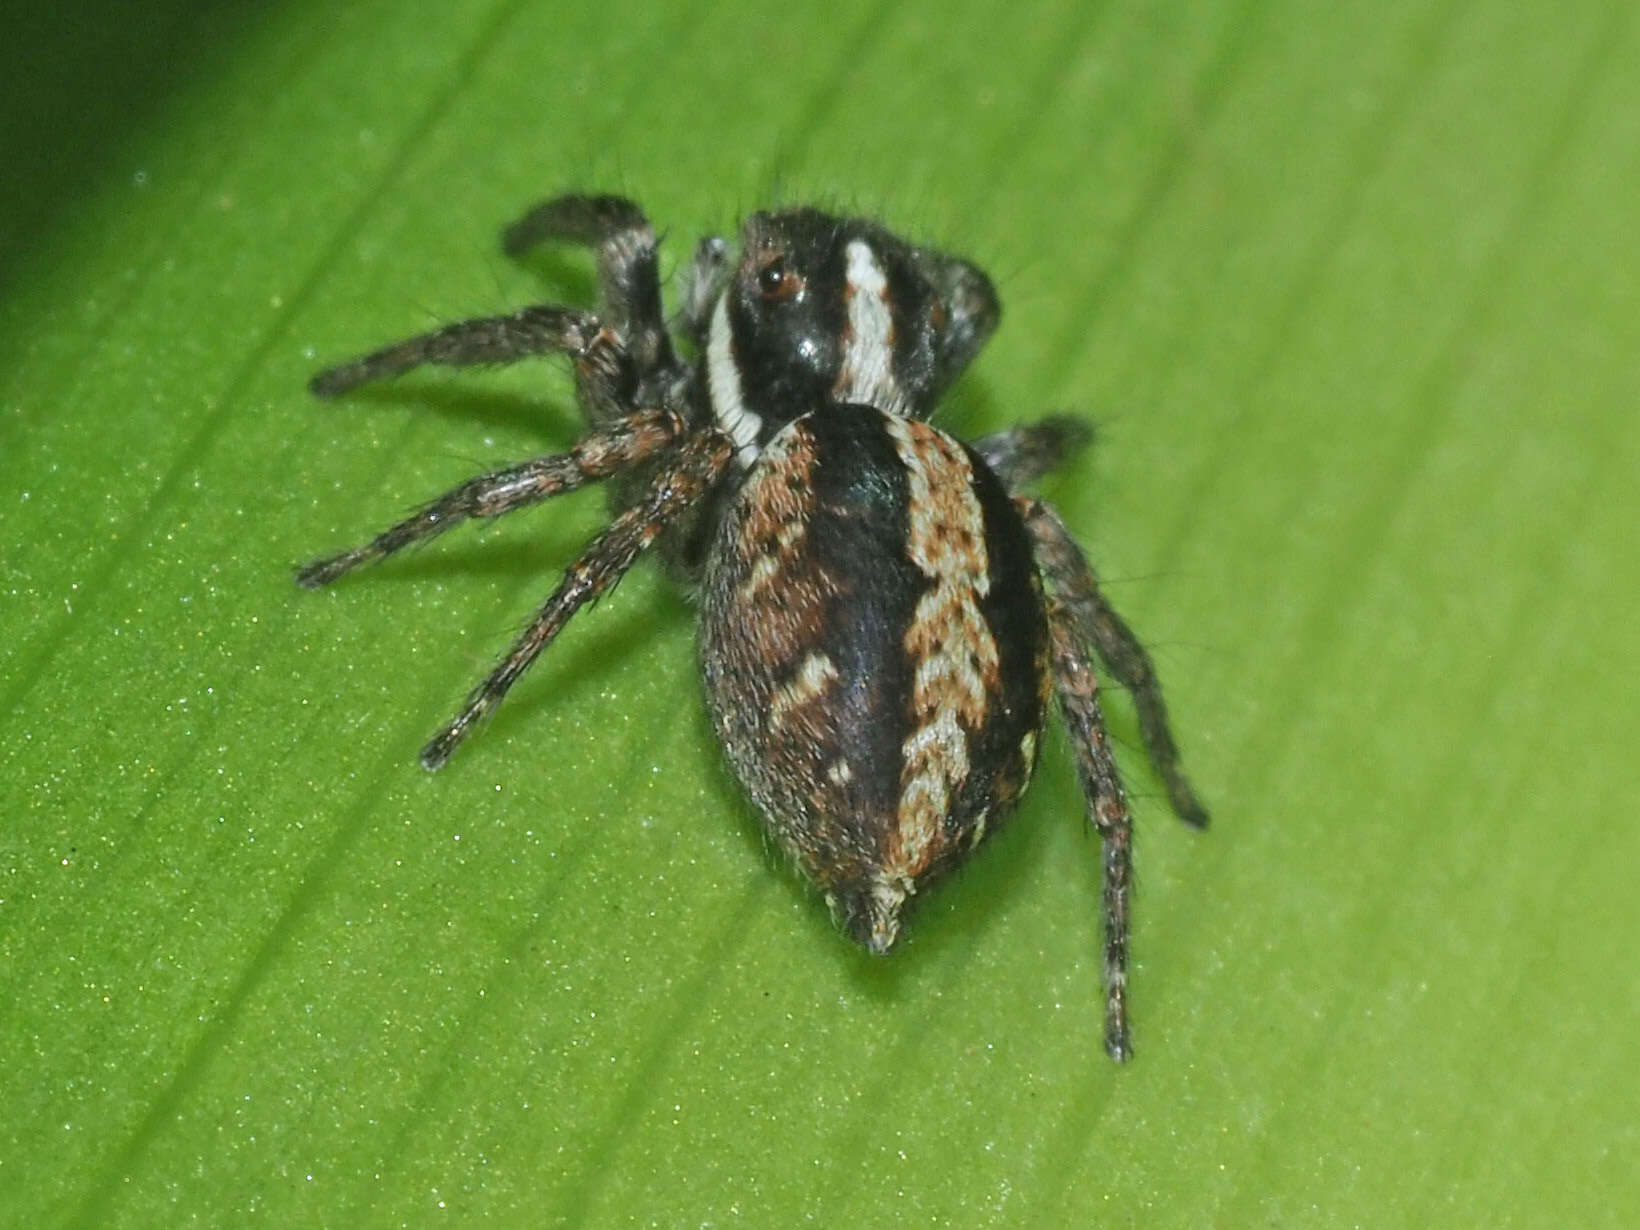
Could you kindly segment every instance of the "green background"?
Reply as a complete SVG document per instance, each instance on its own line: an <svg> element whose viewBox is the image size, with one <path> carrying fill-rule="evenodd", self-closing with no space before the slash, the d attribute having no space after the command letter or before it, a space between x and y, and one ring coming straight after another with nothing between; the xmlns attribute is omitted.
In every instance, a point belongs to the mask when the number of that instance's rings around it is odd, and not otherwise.
<svg viewBox="0 0 1640 1230"><path fill-rule="evenodd" d="M0 1223L689 1225L1626 1226L1640 1219L1635 782L1640 396L1640 34L1627 1L1372 3L711 4L192 5L68 6L9 23L0 92ZM558 366L419 375L331 406L303 392L316 366L441 321L588 293L588 262L571 254L500 258L497 229L544 194L591 185L639 197L682 258L693 238L774 200L860 208L985 264L1005 297L1005 325L941 419L965 435L1069 406L1100 422L1098 448L1048 485L1158 659L1188 759L1217 820L1198 836L1167 815L1124 702L1110 708L1139 813L1135 1063L1119 1070L1100 1054L1096 852L1058 736L1013 827L922 906L905 947L885 962L854 952L764 847L701 716L689 609L649 565L574 626L446 773L425 775L413 758L605 515L594 492L444 542L316 596L289 584L292 563L348 543L478 468L568 446L577 420Z"/></svg>

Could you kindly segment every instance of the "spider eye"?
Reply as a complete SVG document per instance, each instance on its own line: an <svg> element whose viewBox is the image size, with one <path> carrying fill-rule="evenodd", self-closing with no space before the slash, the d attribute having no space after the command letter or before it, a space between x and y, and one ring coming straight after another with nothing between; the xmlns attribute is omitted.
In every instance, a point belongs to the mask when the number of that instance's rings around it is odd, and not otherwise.
<svg viewBox="0 0 1640 1230"><path fill-rule="evenodd" d="M759 269L757 276L758 289L764 300L773 302L793 298L803 287L803 279L788 268L783 258L777 256Z"/></svg>

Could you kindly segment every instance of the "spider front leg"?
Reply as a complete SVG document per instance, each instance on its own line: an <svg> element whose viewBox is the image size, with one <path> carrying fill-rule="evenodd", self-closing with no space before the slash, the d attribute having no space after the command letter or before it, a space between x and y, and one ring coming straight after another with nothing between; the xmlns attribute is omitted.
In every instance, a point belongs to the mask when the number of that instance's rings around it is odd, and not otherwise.
<svg viewBox="0 0 1640 1230"><path fill-rule="evenodd" d="M317 373L309 382L310 391L323 398L335 397L367 382L395 377L425 364L460 366L509 363L530 357L563 353L576 358L578 366L601 365L597 350L614 344L594 317L574 309L538 304L504 316L469 319L401 341Z"/></svg>
<svg viewBox="0 0 1640 1230"><path fill-rule="evenodd" d="M503 231L502 245L506 255L518 257L548 238L591 245L597 251L602 317L625 341L627 351L645 371L673 364L675 360L665 324L658 269L657 240L652 226L637 204L620 196L572 194L553 198L539 204Z"/></svg>
<svg viewBox="0 0 1640 1230"><path fill-rule="evenodd" d="M397 523L359 547L303 565L296 573L297 584L310 589L325 586L343 575L438 534L469 518L500 516L613 475L645 461L674 444L685 433L682 421L671 411L641 411L582 438L569 453L536 458L519 465L477 476L431 501L413 515Z"/></svg>
<svg viewBox="0 0 1640 1230"><path fill-rule="evenodd" d="M1154 665L1141 642L1100 591L1094 572L1059 513L1041 500L1025 499L1020 501L1041 569L1066 608L1079 642L1091 642L1116 679L1132 694L1147 755L1163 781L1173 810L1183 821L1202 829L1209 824L1209 814L1184 774Z"/></svg>
<svg viewBox="0 0 1640 1230"><path fill-rule="evenodd" d="M617 582L667 525L705 497L722 477L734 452L730 439L711 427L685 440L676 457L659 471L641 498L613 521L566 571L563 580L496 668L471 694L460 712L427 743L420 756L422 765L431 771L442 767L474 725L498 706L507 692L582 606L597 600Z"/></svg>

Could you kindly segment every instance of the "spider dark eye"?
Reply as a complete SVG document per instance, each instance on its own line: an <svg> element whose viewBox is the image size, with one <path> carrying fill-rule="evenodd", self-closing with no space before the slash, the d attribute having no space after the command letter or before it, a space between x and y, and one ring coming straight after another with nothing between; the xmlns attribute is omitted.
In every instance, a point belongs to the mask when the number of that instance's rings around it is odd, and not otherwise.
<svg viewBox="0 0 1640 1230"><path fill-rule="evenodd" d="M760 293L766 301L782 301L794 297L803 287L803 279L788 268L783 259L777 257L766 264L758 271L757 278Z"/></svg>

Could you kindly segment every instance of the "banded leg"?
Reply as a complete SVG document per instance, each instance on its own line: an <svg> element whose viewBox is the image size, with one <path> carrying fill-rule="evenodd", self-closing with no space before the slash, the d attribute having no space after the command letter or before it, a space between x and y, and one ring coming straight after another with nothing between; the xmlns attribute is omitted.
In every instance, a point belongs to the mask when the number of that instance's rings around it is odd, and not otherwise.
<svg viewBox="0 0 1640 1230"><path fill-rule="evenodd" d="M1132 1052L1127 1013L1127 987L1132 879L1132 820L1099 706L1097 679L1072 610L1057 597L1049 598L1048 612L1058 699L1074 751L1079 779L1089 806L1090 817L1101 838L1103 861L1102 917L1106 1002L1104 1034L1105 1049L1117 1062L1129 1059Z"/></svg>
<svg viewBox="0 0 1640 1230"><path fill-rule="evenodd" d="M542 202L504 230L501 243L506 254L517 258L542 241L552 239L581 243L597 249L603 318L624 340L626 349L646 371L675 361L665 325L658 268L656 235L642 210L629 199L611 195L565 195Z"/></svg>
<svg viewBox="0 0 1640 1230"><path fill-rule="evenodd" d="M442 767L476 722L493 712L509 690L581 607L610 590L667 525L701 499L721 477L734 451L730 438L710 428L688 439L673 461L659 472L643 496L601 533L566 571L563 580L496 668L469 696L461 711L426 744L420 762L431 771Z"/></svg>
<svg viewBox="0 0 1640 1230"><path fill-rule="evenodd" d="M439 534L472 517L498 517L609 476L641 463L675 444L685 431L682 421L671 411L642 411L583 438L568 453L537 458L512 467L477 476L437 498L359 547L308 563L296 571L296 582L304 588L317 589L356 569Z"/></svg>
<svg viewBox="0 0 1640 1230"><path fill-rule="evenodd" d="M1086 446L1093 438L1093 428L1083 420L1063 415L1053 415L1033 423L1018 425L980 438L972 442L972 447L1000 479L1010 492L1015 492L1057 468Z"/></svg>
<svg viewBox="0 0 1640 1230"><path fill-rule="evenodd" d="M1078 640L1092 643L1108 669L1133 696L1147 754L1163 782L1173 810L1183 821L1202 829L1209 824L1209 815L1184 773L1154 665L1143 645L1102 594L1093 570L1058 513L1041 500L1022 499L1020 505L1033 538L1040 569L1070 614Z"/></svg>

